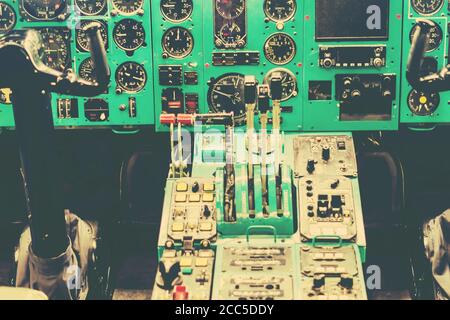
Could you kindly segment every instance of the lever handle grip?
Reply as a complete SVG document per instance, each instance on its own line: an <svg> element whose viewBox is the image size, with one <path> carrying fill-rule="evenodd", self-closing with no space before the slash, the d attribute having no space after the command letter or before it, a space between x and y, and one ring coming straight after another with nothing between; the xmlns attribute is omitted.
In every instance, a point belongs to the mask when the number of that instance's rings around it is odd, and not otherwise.
<svg viewBox="0 0 450 320"><path fill-rule="evenodd" d="M96 74L96 79L98 84L102 90L106 90L111 75L106 54L105 46L103 42L98 24L94 22L86 27L85 33L87 35L90 46L90 50L91 58L93 62L93 66Z"/></svg>

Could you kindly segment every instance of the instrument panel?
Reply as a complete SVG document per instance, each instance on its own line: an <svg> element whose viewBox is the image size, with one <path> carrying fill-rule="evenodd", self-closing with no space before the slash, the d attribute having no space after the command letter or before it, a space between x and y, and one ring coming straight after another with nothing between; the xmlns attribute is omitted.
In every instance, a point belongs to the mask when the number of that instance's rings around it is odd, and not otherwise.
<svg viewBox="0 0 450 320"><path fill-rule="evenodd" d="M45 44L43 61L47 66L62 71L69 69L76 70L82 79L93 80L95 74L89 52L89 45L84 30L90 24L94 23L100 26L101 33L106 49L112 74L111 83L106 93L92 99L80 98L53 94L52 101L55 126L59 128L96 128L111 127L120 129L126 127L135 127L154 124L154 115L152 106L153 78L151 74L152 66L151 16L149 2L142 0L131 1L125 0L53 0L49 1L33 0L9 0L0 2L0 34L16 28L31 28L39 31ZM10 90L3 88L0 95L0 127L14 127Z"/></svg>
<svg viewBox="0 0 450 320"><path fill-rule="evenodd" d="M156 131L169 131L168 126L159 122L160 114L234 112L236 125L245 125L244 76L255 75L259 84L270 84L273 74L282 75L281 127L285 131L332 131L397 130L402 123L408 126L428 126L450 122L450 109L444 107L448 93L415 92L406 81L406 63L417 18L428 19L436 25L431 32L423 68L424 75L439 70L448 63L449 6L445 0L343 0L338 2L331 0L210 0L204 1L182 0L54 0L45 2L34 0L2 0L0 4L0 34L16 28L34 28L40 31L46 45L44 62L57 70L75 69L85 79L92 79L95 71L89 58L89 47L82 29L91 23L99 23L112 70L112 82L108 91L93 100L53 95L54 123L60 128L155 126ZM0 87L0 127L14 127L11 105L11 91ZM341 19L349 14L353 19Z"/></svg>

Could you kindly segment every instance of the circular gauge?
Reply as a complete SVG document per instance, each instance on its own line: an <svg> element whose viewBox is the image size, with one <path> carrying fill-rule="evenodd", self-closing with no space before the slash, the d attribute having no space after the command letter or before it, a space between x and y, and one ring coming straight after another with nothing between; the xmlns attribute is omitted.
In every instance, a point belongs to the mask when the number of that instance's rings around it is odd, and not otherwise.
<svg viewBox="0 0 450 320"><path fill-rule="evenodd" d="M420 14L425 15L431 15L435 13L440 10L444 3L444 0L411 0L411 3L414 10Z"/></svg>
<svg viewBox="0 0 450 320"><path fill-rule="evenodd" d="M193 4L192 0L161 0L160 6L162 14L166 20L173 22L181 22L189 18L193 11Z"/></svg>
<svg viewBox="0 0 450 320"><path fill-rule="evenodd" d="M8 88L0 88L0 104L5 104L9 105L12 104L12 90Z"/></svg>
<svg viewBox="0 0 450 320"><path fill-rule="evenodd" d="M7 32L13 29L16 23L17 19L14 9L8 4L4 2L0 2L0 33Z"/></svg>
<svg viewBox="0 0 450 320"><path fill-rule="evenodd" d="M284 33L277 33L270 36L267 40L264 46L264 50L266 58L272 63L278 65L283 65L288 63L293 60L296 54L296 45L294 40L288 35Z"/></svg>
<svg viewBox="0 0 450 320"><path fill-rule="evenodd" d="M25 13L34 19L39 20L54 20L68 12L67 11L67 0L21 0L21 6Z"/></svg>
<svg viewBox="0 0 450 320"><path fill-rule="evenodd" d="M91 58L88 58L81 62L81 63L79 67L79 71L78 73L80 77L84 80L91 82L96 82L95 73L93 62Z"/></svg>
<svg viewBox="0 0 450 320"><path fill-rule="evenodd" d="M187 56L192 52L194 45L194 40L192 35L187 29L180 27L174 27L169 29L164 33L162 41L162 45L165 53L171 57L176 58L183 58Z"/></svg>
<svg viewBox="0 0 450 320"><path fill-rule="evenodd" d="M277 22L284 22L290 20L295 15L296 11L296 0L265 0L264 6L264 10L267 17L271 20Z"/></svg>
<svg viewBox="0 0 450 320"><path fill-rule="evenodd" d="M44 28L39 30L42 37L43 43L43 62L49 67L55 69L59 71L64 71L69 63L70 56L69 33L64 32L57 29L49 28Z"/></svg>
<svg viewBox="0 0 450 320"><path fill-rule="evenodd" d="M118 47L123 50L129 52L134 51L138 49L144 45L145 41L145 31L142 23L132 19L123 19L114 27L113 36L115 42Z"/></svg>
<svg viewBox="0 0 450 320"><path fill-rule="evenodd" d="M227 48L231 48L242 47L245 43L245 38L244 40L245 35L240 27L236 23L229 21L222 26L219 32L219 40L221 45Z"/></svg>
<svg viewBox="0 0 450 320"><path fill-rule="evenodd" d="M408 106L411 111L414 115L423 116L428 116L434 113L437 109L439 105L440 101L440 95L437 93L425 93L419 92L413 89L408 96Z"/></svg>
<svg viewBox="0 0 450 320"><path fill-rule="evenodd" d="M434 26L430 29L429 36L429 41L426 48L426 51L429 52L436 50L440 45L442 41L443 37L443 33L441 28L438 24L434 24ZM412 29L410 33L410 41L411 43L415 32L416 31L418 26L416 24Z"/></svg>
<svg viewBox="0 0 450 320"><path fill-rule="evenodd" d="M128 16L137 14L139 11L143 10L143 8L144 0L112 0L113 7L122 15L128 15Z"/></svg>
<svg viewBox="0 0 450 320"><path fill-rule="evenodd" d="M277 68L268 72L264 79L264 83L270 85L271 80L273 76L276 72L280 73L282 81L282 101L285 101L297 95L298 94L297 89L297 81L296 77L290 70L282 68Z"/></svg>
<svg viewBox="0 0 450 320"><path fill-rule="evenodd" d="M104 12L106 8L107 3L106 0L75 0L75 3L80 12L85 15L89 16L93 16L98 15Z"/></svg>
<svg viewBox="0 0 450 320"><path fill-rule="evenodd" d="M79 27L76 31L76 38L77 48L81 51L88 52L90 49L89 39L88 38L85 31L88 26L92 24L98 24L101 36L106 49L108 46L108 41L107 26L104 22L98 21L88 21L86 20L81 22Z"/></svg>
<svg viewBox="0 0 450 320"><path fill-rule="evenodd" d="M146 84L147 80L147 74L144 67L140 64L133 62L126 62L119 66L116 72L116 80L118 88L128 93L137 93L143 90Z"/></svg>
<svg viewBox="0 0 450 320"><path fill-rule="evenodd" d="M234 19L240 16L243 12L245 8L245 5L244 0L215 0L216 4L216 10L223 18L228 19Z"/></svg>
<svg viewBox="0 0 450 320"><path fill-rule="evenodd" d="M224 112L233 112L237 123L244 121L245 117L244 88L244 84L245 80L244 75L237 73L229 73L221 76L211 82L208 94L208 103L212 111L217 113Z"/></svg>

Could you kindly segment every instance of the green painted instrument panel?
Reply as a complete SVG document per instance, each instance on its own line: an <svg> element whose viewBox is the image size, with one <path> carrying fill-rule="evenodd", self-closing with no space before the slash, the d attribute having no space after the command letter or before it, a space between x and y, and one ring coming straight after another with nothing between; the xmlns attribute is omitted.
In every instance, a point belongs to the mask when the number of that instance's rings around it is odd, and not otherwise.
<svg viewBox="0 0 450 320"><path fill-rule="evenodd" d="M52 103L55 127L106 127L115 126L119 127L149 125L155 122L152 105L153 89L152 64L151 54L152 50L150 14L150 1L135 1L132 5L128 4L122 12L120 7L121 1L106 0L102 1L55 1L58 17L53 17L52 9L44 9L37 7L41 12L40 16L33 11L31 7L21 0L9 0L0 2L10 6L14 11L16 18L15 29L32 28L45 32L44 37L49 30L51 35L47 37L49 45L46 46L46 62L56 61L53 58L67 56L63 64L57 64L60 70L70 68L80 73L81 69L85 70L82 63L91 56L86 50L83 40L77 41L77 35L82 40L81 29L86 23L93 21L102 22L106 30L107 41L107 55L111 70L111 83L107 92L93 99L77 98L53 94ZM11 105L2 103L0 107L0 127L14 127L14 121ZM3 90L3 100L9 100L8 91ZM59 43L62 38L66 48ZM129 79L117 80L128 75ZM114 32L119 40L115 40ZM54 37L54 32L59 34ZM36 3L40 1L30 1Z"/></svg>

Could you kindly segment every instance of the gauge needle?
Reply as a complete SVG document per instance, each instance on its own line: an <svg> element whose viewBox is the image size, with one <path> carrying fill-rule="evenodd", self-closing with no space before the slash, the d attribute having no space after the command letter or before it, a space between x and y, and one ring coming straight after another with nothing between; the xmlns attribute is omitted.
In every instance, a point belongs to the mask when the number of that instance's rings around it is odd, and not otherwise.
<svg viewBox="0 0 450 320"><path fill-rule="evenodd" d="M142 78L137 77L133 76L132 78L139 81L144 81L144 79Z"/></svg>
<svg viewBox="0 0 450 320"><path fill-rule="evenodd" d="M216 90L214 90L212 91L220 95L230 98L232 98L233 95L231 94L227 94L223 92Z"/></svg>

